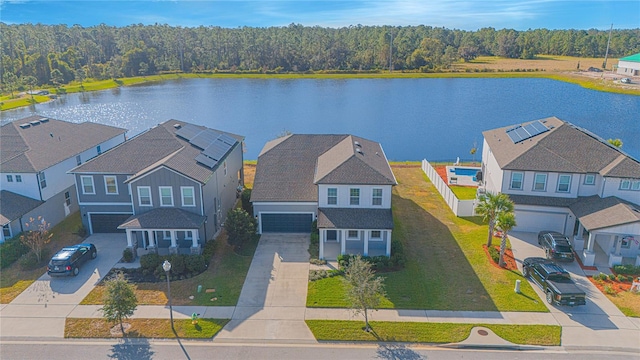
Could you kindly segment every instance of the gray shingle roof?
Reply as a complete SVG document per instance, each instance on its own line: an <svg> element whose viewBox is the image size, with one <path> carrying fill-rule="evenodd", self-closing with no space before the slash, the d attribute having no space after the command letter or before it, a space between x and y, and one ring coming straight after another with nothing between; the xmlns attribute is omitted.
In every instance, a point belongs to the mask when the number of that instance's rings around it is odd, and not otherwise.
<svg viewBox="0 0 640 360"><path fill-rule="evenodd" d="M567 198L557 197L543 196L523 195L519 195L509 194L509 198L516 204L521 205L544 206L561 207L568 207L572 204L579 200L579 198Z"/></svg>
<svg viewBox="0 0 640 360"><path fill-rule="evenodd" d="M199 182L206 183L217 167L212 169L195 161L196 156L200 154L202 150L192 145L188 141L176 136L176 124L185 125L189 123L176 120L169 120L139 135L72 170L71 173L95 173L128 174L133 176L127 180L132 181L137 178L160 166L165 166ZM228 134L240 142L245 138L241 136L210 129L214 132ZM206 130L206 127L193 125L202 130ZM230 152L236 147L232 147L226 154Z"/></svg>
<svg viewBox="0 0 640 360"><path fill-rule="evenodd" d="M206 217L177 208L157 208L147 212L129 217L125 222L117 227L120 229L198 229L204 222Z"/></svg>
<svg viewBox="0 0 640 360"><path fill-rule="evenodd" d="M640 222L640 206L636 205L613 196L604 198L594 195L594 196L579 198L579 200L570 206L570 209L588 231L636 222Z"/></svg>
<svg viewBox="0 0 640 360"><path fill-rule="evenodd" d="M640 162L612 146L598 136L555 117L540 120L551 130L515 144L505 132L514 125L482 132L484 137L501 168L507 170L534 171L567 172L572 173L598 173L604 176L631 178L640 178Z"/></svg>
<svg viewBox="0 0 640 360"><path fill-rule="evenodd" d="M267 143L259 155L251 198L252 202L278 201L301 202L318 202L317 183L338 184L368 184L395 185L396 181L381 147L379 143L348 135L307 135L293 135L273 140ZM355 140L361 144L362 153L356 151Z"/></svg>
<svg viewBox="0 0 640 360"><path fill-rule="evenodd" d="M317 224L318 228L356 229L393 229L393 218L391 209L350 208L318 208L318 219Z"/></svg>
<svg viewBox="0 0 640 360"><path fill-rule="evenodd" d="M17 219L42 204L44 202L8 191L2 190L0 193L0 225L4 225L9 223L12 221Z"/></svg>
<svg viewBox="0 0 640 360"><path fill-rule="evenodd" d="M19 172L28 173L39 172L67 159L71 158L112 138L125 133L125 129L91 122L75 123L35 116L31 116L3 125L0 130L0 153L1 165L3 173ZM20 126L44 118L49 120L24 128Z"/></svg>

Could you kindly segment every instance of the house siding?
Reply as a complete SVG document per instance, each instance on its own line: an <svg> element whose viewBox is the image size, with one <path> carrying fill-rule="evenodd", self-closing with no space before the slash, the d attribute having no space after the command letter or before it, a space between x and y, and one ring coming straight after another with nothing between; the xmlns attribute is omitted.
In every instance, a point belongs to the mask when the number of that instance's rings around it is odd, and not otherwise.
<svg viewBox="0 0 640 360"><path fill-rule="evenodd" d="M629 201L636 204L640 205L640 191L628 190L620 190L620 184L623 179L619 178L606 177L603 184L601 197L615 196L622 199Z"/></svg>
<svg viewBox="0 0 640 360"><path fill-rule="evenodd" d="M129 188L125 181L128 176L126 175L104 174L75 174L78 191L78 198L80 203L95 203L99 202L108 203L131 203L131 197L129 193ZM116 195L106 193L105 180L105 176L116 176L118 194ZM91 176L93 179L95 194L83 194L82 177Z"/></svg>
<svg viewBox="0 0 640 360"><path fill-rule="evenodd" d="M168 186L172 188L173 200L173 207L183 209L183 210L202 215L201 208L202 210L200 191L200 184L195 181L164 167L161 167L140 178L135 180L130 183L131 189L131 200L135 214L140 214L160 207L160 200L159 187ZM194 194L196 205L195 207L183 207L180 186L189 186L194 187ZM138 186L148 186L151 188L152 206L140 206L138 199Z"/></svg>
<svg viewBox="0 0 640 360"><path fill-rule="evenodd" d="M483 153L482 157L483 161L483 178L486 184L486 188L487 192L494 193L502 192L503 172L500 167L488 144L485 139L483 143Z"/></svg>
<svg viewBox="0 0 640 360"><path fill-rule="evenodd" d="M322 184L318 186L319 197L318 200L318 206L322 208L326 207L339 208L385 208L387 209L391 207L391 199L392 187L389 185L332 185ZM360 198L359 205L350 205L350 190L355 188L360 189ZM372 205L372 199L373 189L382 189L382 205ZM337 196L337 205L328 205L328 188L336 188L338 193Z"/></svg>

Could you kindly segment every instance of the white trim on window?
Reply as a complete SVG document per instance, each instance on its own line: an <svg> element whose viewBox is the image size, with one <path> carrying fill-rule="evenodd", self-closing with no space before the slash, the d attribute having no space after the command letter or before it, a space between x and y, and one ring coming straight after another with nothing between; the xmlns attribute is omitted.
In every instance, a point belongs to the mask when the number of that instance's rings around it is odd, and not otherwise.
<svg viewBox="0 0 640 360"><path fill-rule="evenodd" d="M184 231L184 239L187 240L192 240L193 238L193 232L191 230L188 230Z"/></svg>
<svg viewBox="0 0 640 360"><path fill-rule="evenodd" d="M350 205L355 206L359 205L360 203L359 198L360 200L360 189L358 188L350 188Z"/></svg>
<svg viewBox="0 0 640 360"><path fill-rule="evenodd" d="M194 207L196 206L195 199L195 191L194 187L190 186L182 186L180 187L181 191L181 201L182 207ZM185 196L185 192L186 190L190 190L191 192L190 196ZM189 204L186 200L190 198L191 200Z"/></svg>
<svg viewBox="0 0 640 360"><path fill-rule="evenodd" d="M7 182L13 182L13 175L8 174L7 176L6 174Z"/></svg>
<svg viewBox="0 0 640 360"><path fill-rule="evenodd" d="M68 191L64 193L65 200L65 204L68 206L72 205L71 204L70 192Z"/></svg>
<svg viewBox="0 0 640 360"><path fill-rule="evenodd" d="M556 191L562 193L566 193L570 192L571 176L571 175L566 174L562 174L558 176L558 183Z"/></svg>
<svg viewBox="0 0 640 360"><path fill-rule="evenodd" d="M116 176L104 176L105 192L105 194L110 195L118 195L118 191L117 178ZM110 180L113 181L113 184L109 184ZM110 186L113 191L110 191Z"/></svg>
<svg viewBox="0 0 640 360"><path fill-rule="evenodd" d="M338 189L336 188L328 188L327 191L327 204L330 205L337 205L338 195Z"/></svg>
<svg viewBox="0 0 640 360"><path fill-rule="evenodd" d="M15 175L15 178L16 182L22 182L22 176L20 175Z"/></svg>
<svg viewBox="0 0 640 360"><path fill-rule="evenodd" d="M370 241L383 241L382 236L382 231L378 230L372 230L370 233Z"/></svg>
<svg viewBox="0 0 640 360"><path fill-rule="evenodd" d="M521 190L523 189L523 185L524 175L522 172L512 172L511 175L510 185L510 189L515 190Z"/></svg>
<svg viewBox="0 0 640 360"><path fill-rule="evenodd" d="M359 235L360 235L358 230L347 230L347 240L358 240L359 242L360 238Z"/></svg>
<svg viewBox="0 0 640 360"><path fill-rule="evenodd" d="M174 206L173 195L173 188L170 186L159 186L159 190L160 204L161 207L170 207ZM167 190L170 192L168 193L163 194L163 190ZM170 200L170 203L166 203L165 200Z"/></svg>
<svg viewBox="0 0 640 360"><path fill-rule="evenodd" d="M44 172L40 172L39 174L38 172L38 181L39 179L40 188L43 189L47 187L46 179L45 174Z"/></svg>
<svg viewBox="0 0 640 360"><path fill-rule="evenodd" d="M545 173L535 173L534 178L533 191L539 191L543 192L546 191L547 179L547 174Z"/></svg>
<svg viewBox="0 0 640 360"><path fill-rule="evenodd" d="M83 194L92 195L96 194L95 193L95 188L93 176L89 175L87 176L80 176ZM85 180L89 180L90 183L86 183Z"/></svg>
<svg viewBox="0 0 640 360"><path fill-rule="evenodd" d="M153 206L153 203L151 193L151 187L149 186L138 186L137 188L138 198L138 202L139 206L144 207L149 206ZM147 194L142 195L143 189L146 193ZM149 200L143 202L143 198Z"/></svg>
<svg viewBox="0 0 640 360"><path fill-rule="evenodd" d="M76 155L76 162L77 166L81 165L82 163L81 159L81 155Z"/></svg>
<svg viewBox="0 0 640 360"><path fill-rule="evenodd" d="M372 205L375 206L382 206L383 200L383 189L381 188L373 188L372 191Z"/></svg>
<svg viewBox="0 0 640 360"><path fill-rule="evenodd" d="M584 185L595 185L596 174L586 174L584 180Z"/></svg>
<svg viewBox="0 0 640 360"><path fill-rule="evenodd" d="M171 240L171 231L167 230L166 230L164 231L163 232L163 239L166 240Z"/></svg>
<svg viewBox="0 0 640 360"><path fill-rule="evenodd" d="M631 190L634 191L640 191L640 180L633 180L631 183Z"/></svg>
<svg viewBox="0 0 640 360"><path fill-rule="evenodd" d="M12 233L11 229L10 224L6 224L2 226L3 235L5 240L8 239L12 238Z"/></svg>

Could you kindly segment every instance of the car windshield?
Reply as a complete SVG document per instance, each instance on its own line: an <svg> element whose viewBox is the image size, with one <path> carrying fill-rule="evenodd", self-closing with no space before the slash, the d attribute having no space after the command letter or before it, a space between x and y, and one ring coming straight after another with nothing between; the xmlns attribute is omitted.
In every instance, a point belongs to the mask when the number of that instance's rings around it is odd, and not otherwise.
<svg viewBox="0 0 640 360"><path fill-rule="evenodd" d="M571 247L569 246L561 245L557 245L556 247L556 251L561 252L571 252Z"/></svg>

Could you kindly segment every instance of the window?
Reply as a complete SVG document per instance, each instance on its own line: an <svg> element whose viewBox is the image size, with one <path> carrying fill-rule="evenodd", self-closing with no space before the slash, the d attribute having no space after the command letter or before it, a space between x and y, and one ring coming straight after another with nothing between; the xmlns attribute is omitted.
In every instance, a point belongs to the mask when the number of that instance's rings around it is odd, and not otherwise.
<svg viewBox="0 0 640 360"><path fill-rule="evenodd" d="M22 178L21 175L15 175L15 178L16 182L22 182Z"/></svg>
<svg viewBox="0 0 640 360"><path fill-rule="evenodd" d="M172 187L161 186L160 188L159 186L160 200L160 206L173 206L173 198Z"/></svg>
<svg viewBox="0 0 640 360"><path fill-rule="evenodd" d="M70 192L66 191L68 192L65 192L64 197L65 195L65 204L68 206L72 205L71 204Z"/></svg>
<svg viewBox="0 0 640 360"><path fill-rule="evenodd" d="M41 189L42 189L46 188L47 184L46 183L45 173L44 172L40 172L39 174L38 172L38 177Z"/></svg>
<svg viewBox="0 0 640 360"><path fill-rule="evenodd" d="M227 164L226 159L223 163L224 174L226 177L227 173Z"/></svg>
<svg viewBox="0 0 640 360"><path fill-rule="evenodd" d="M152 206L151 190L150 187L146 186L140 186L137 188L138 192L139 206Z"/></svg>
<svg viewBox="0 0 640 360"><path fill-rule="evenodd" d="M623 190L629 190L631 186L631 180L627 179L622 179L620 183L620 189Z"/></svg>
<svg viewBox="0 0 640 360"><path fill-rule="evenodd" d="M382 205L382 189L373 189L372 198L372 205Z"/></svg>
<svg viewBox="0 0 640 360"><path fill-rule="evenodd" d="M99 144L96 148L97 154L100 155L102 153L101 148L101 147Z"/></svg>
<svg viewBox="0 0 640 360"><path fill-rule="evenodd" d="M359 205L359 201L360 189L356 189L352 188L351 190L350 188L350 205Z"/></svg>
<svg viewBox="0 0 640 360"><path fill-rule="evenodd" d="M631 190L638 191L640 190L640 180L634 180L631 185Z"/></svg>
<svg viewBox="0 0 640 360"><path fill-rule="evenodd" d="M621 238L621 248L629 249L631 245L631 242L634 241L634 237L632 236L626 236Z"/></svg>
<svg viewBox="0 0 640 360"><path fill-rule="evenodd" d="M560 175L558 179L558 184L557 191L560 192L569 192L570 189L571 175Z"/></svg>
<svg viewBox="0 0 640 360"><path fill-rule="evenodd" d="M329 241L337 241L337 230L327 230L326 233L326 240Z"/></svg>
<svg viewBox="0 0 640 360"><path fill-rule="evenodd" d="M9 224L6 224L2 226L3 235L5 239L8 239L12 237L11 234L11 230Z"/></svg>
<svg viewBox="0 0 640 360"><path fill-rule="evenodd" d="M106 176L104 177L105 185L105 190L106 194L117 195L118 193L117 180L116 176Z"/></svg>
<svg viewBox="0 0 640 360"><path fill-rule="evenodd" d="M14 176L10 175L5 176L7 177L7 182L13 182L13 177Z"/></svg>
<svg viewBox="0 0 640 360"><path fill-rule="evenodd" d="M511 180L510 189L521 190L522 190L523 184L523 173L513 172L511 175Z"/></svg>
<svg viewBox="0 0 640 360"><path fill-rule="evenodd" d="M328 188L327 193L327 201L328 205L337 205L337 188Z"/></svg>
<svg viewBox="0 0 640 360"><path fill-rule="evenodd" d="M587 174L585 175L584 184L587 185L594 185L595 183L595 175L593 174Z"/></svg>
<svg viewBox="0 0 640 360"><path fill-rule="evenodd" d="M81 176L81 181L83 192L83 194L95 194L94 182L93 181L93 176Z"/></svg>
<svg viewBox="0 0 640 360"><path fill-rule="evenodd" d="M536 191L546 191L546 188L547 174L536 174L535 176L533 190Z"/></svg>
<svg viewBox="0 0 640 360"><path fill-rule="evenodd" d="M382 240L381 231L377 230L372 230L371 233L370 240L375 241L380 241Z"/></svg>
<svg viewBox="0 0 640 360"><path fill-rule="evenodd" d="M185 231L184 234L185 234L184 237L185 240L192 240L193 238L192 231Z"/></svg>
<svg viewBox="0 0 640 360"><path fill-rule="evenodd" d="M194 187L181 187L181 191L182 205L184 207L194 207L195 205L194 191Z"/></svg>
<svg viewBox="0 0 640 360"><path fill-rule="evenodd" d="M348 230L347 239L352 240L357 240L359 239L359 235L357 230Z"/></svg>
<svg viewBox="0 0 640 360"><path fill-rule="evenodd" d="M163 231L163 239L166 240L170 240L171 238L171 231Z"/></svg>
<svg viewBox="0 0 640 360"><path fill-rule="evenodd" d="M77 165L81 165L82 161L81 160L81 155L77 155L76 158L76 163Z"/></svg>

